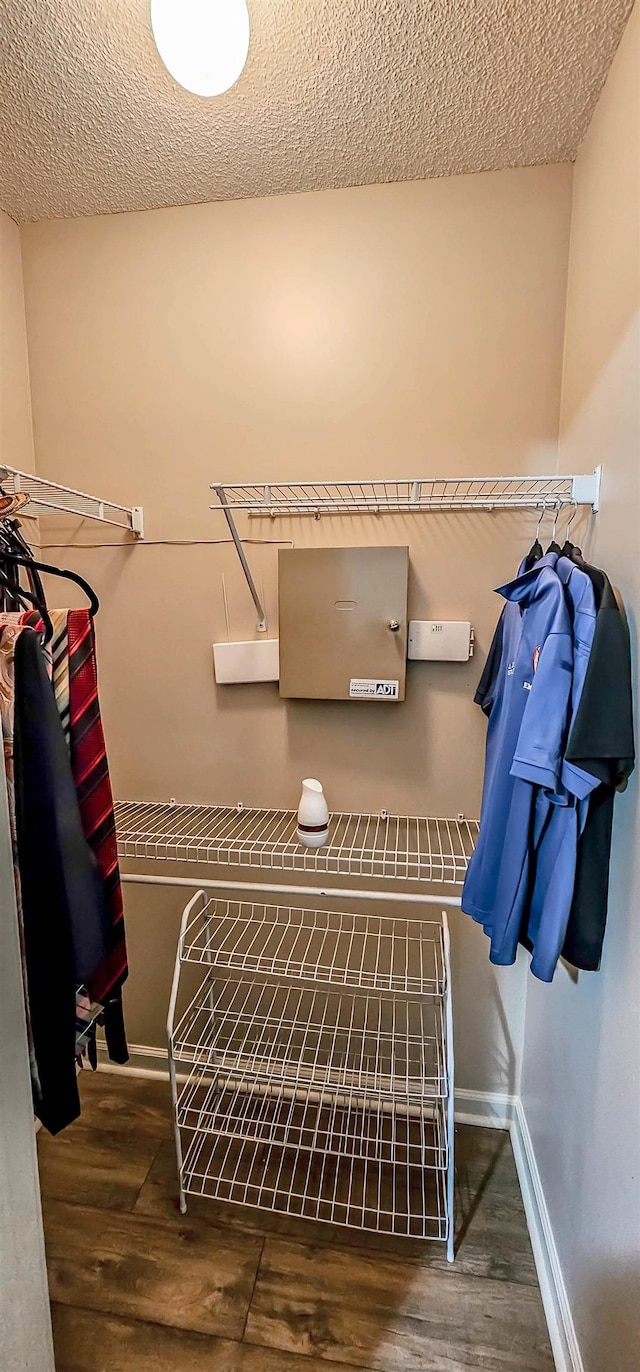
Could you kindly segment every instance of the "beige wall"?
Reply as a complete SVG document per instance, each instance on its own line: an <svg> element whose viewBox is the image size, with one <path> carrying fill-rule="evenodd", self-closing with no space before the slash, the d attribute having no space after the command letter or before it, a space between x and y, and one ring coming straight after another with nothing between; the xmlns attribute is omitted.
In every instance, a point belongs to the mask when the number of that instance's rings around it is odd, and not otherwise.
<svg viewBox="0 0 640 1372"><path fill-rule="evenodd" d="M153 539L225 539L224 520L208 510L210 481L539 472L556 469L571 172L565 165L431 181L26 226L22 231L38 470L50 476L145 508L148 543L141 547L84 551L72 555L99 591L101 692L116 792L122 797L294 806L302 775L320 775L332 807L453 815L478 813L485 725L471 698L500 606L491 589L509 577L531 541L534 518L516 514L244 523L252 537L301 543L410 543L412 563L411 614L470 619L477 629L478 655L470 665L411 665L405 704L385 708L361 704L280 702L275 686L215 688L210 645L225 635L221 575L227 578L233 637L254 635L253 608L229 546L154 546ZM459 916L456 928L459 1085L489 1089L515 1085L524 1003L522 968L501 975L489 966L483 934ZM128 892L132 955L129 1021L133 1041L161 1042L179 902ZM276 554L273 547L248 551L276 628ZM83 528L73 538L105 542L103 531Z"/></svg>
<svg viewBox="0 0 640 1372"><path fill-rule="evenodd" d="M640 833L637 772L616 804L609 917L601 972L573 979L560 967L551 988L530 983L527 1002L523 1098L587 1372L636 1372L640 1345L639 1295L640 1291ZM636 7L575 166L560 456L563 470L604 462L603 505L595 526L592 548L594 560L605 568L624 596L631 627L634 661L637 665L637 618L640 599L640 452L638 284L640 248L639 147L640 13Z"/></svg>
<svg viewBox="0 0 640 1372"><path fill-rule="evenodd" d="M33 470L33 442L22 272L20 237L18 227L0 210L0 461L23 470Z"/></svg>

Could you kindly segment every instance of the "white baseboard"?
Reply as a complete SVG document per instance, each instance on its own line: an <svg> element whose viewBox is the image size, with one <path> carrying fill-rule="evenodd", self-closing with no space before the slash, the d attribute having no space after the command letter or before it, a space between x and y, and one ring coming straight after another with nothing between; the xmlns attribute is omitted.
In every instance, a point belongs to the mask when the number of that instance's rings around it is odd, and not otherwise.
<svg viewBox="0 0 640 1372"><path fill-rule="evenodd" d="M509 1130L513 1119L516 1098L505 1093L494 1093L458 1088L455 1091L455 1120L459 1123Z"/></svg>
<svg viewBox="0 0 640 1372"><path fill-rule="evenodd" d="M129 1055L129 1062L124 1065L116 1064L109 1059L106 1048L98 1042L98 1070L111 1073L147 1078L168 1078L168 1058L167 1051L161 1048L142 1045L128 1045Z"/></svg>
<svg viewBox="0 0 640 1372"><path fill-rule="evenodd" d="M521 1099L517 1097L511 1130L511 1138L517 1172L535 1260L544 1309L557 1372L585 1372L558 1253L530 1132Z"/></svg>
<svg viewBox="0 0 640 1372"><path fill-rule="evenodd" d="M501 1093L484 1092L461 1088L455 1091L455 1118L458 1123L510 1130L514 1155L538 1276L543 1304L557 1372L585 1372L583 1366L549 1214L536 1161L531 1137L520 1097ZM166 1050L145 1045L129 1045L130 1061L124 1067L110 1062L103 1047L98 1049L98 1070L145 1078L168 1079L168 1062Z"/></svg>

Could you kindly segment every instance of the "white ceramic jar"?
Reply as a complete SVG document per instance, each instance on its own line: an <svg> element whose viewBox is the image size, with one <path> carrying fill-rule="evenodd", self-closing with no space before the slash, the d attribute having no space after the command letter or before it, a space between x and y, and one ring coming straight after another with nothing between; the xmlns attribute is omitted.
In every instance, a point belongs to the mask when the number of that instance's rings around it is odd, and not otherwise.
<svg viewBox="0 0 640 1372"><path fill-rule="evenodd" d="M319 848L328 840L329 812L321 783L315 779L309 778L302 781L302 793L298 810L298 826L297 833L299 842L308 847Z"/></svg>

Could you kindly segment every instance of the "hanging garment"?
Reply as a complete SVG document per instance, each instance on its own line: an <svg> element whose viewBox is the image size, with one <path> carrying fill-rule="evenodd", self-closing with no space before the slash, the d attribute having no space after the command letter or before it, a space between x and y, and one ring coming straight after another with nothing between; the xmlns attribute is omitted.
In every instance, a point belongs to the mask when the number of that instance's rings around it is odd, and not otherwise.
<svg viewBox="0 0 640 1372"><path fill-rule="evenodd" d="M84 835L67 747L37 635L29 628L23 628L15 643L15 686L14 751L17 843L22 892L27 973L34 1046L42 1094L37 1109L38 1118L54 1134L77 1117L79 1110L75 1063L76 987L88 981L106 955L109 919L101 875Z"/></svg>
<svg viewBox="0 0 640 1372"><path fill-rule="evenodd" d="M490 960L502 966L514 962L530 888L531 840L543 833L550 807L559 788L572 684L572 643L571 622L563 586L555 570L557 554L551 553L498 592L508 601L502 621L500 659L491 687L485 682L484 709L490 705L479 841L468 867L461 907L482 925L491 940ZM543 792L537 805L537 787Z"/></svg>
<svg viewBox="0 0 640 1372"><path fill-rule="evenodd" d="M621 610L610 582L602 571L580 561L579 565L592 582L597 613L592 648L578 711L574 718L566 750L567 762L595 779L596 787L590 796L586 821L579 845L574 895L562 955L575 966L584 971L597 970L600 964L607 914L610 854L615 790L624 787L635 766L630 640L625 616Z"/></svg>
<svg viewBox="0 0 640 1372"><path fill-rule="evenodd" d="M69 652L67 622L68 610L53 610L49 612L54 631L51 642L52 678L56 703L60 717L67 746L70 748L70 715L69 692Z"/></svg>
<svg viewBox="0 0 640 1372"><path fill-rule="evenodd" d="M45 648L41 643L41 650L47 671L53 682L55 697L68 748L70 743L67 614L67 609L49 612L55 632L50 644ZM95 1028L104 1010L103 1005L92 1000L86 986L76 988L76 1058L80 1058L88 1049L92 1049L95 1036ZM0 626L17 628L27 626L42 632L43 626L39 611L0 612ZM13 764L13 649L11 645L10 669L11 673L11 692L5 724L5 751L8 746L7 740L10 736L11 768ZM38 1094L37 1073L34 1054L32 1054L32 1082L35 1100ZM7 638L5 642L5 657L9 652L9 648L14 640ZM16 884L20 880L16 858ZM20 898L18 893L19 920L21 916Z"/></svg>
<svg viewBox="0 0 640 1372"><path fill-rule="evenodd" d="M22 891L18 858L15 803L14 766L15 656L15 642L21 631L19 627L9 626L2 624L0 628L0 711L4 754L9 820L10 826L22 972L33 1101L35 1110L41 1097L41 1090L34 1047L26 961Z"/></svg>
<svg viewBox="0 0 640 1372"><path fill-rule="evenodd" d="M104 1023L107 1046L112 1059L121 1063L129 1060L122 1009L121 989L128 973L122 894L117 852L117 843L112 793L98 698L97 675L93 621L88 610L71 610L67 616L69 715L71 762L85 835L95 855L102 874L109 910L108 949L102 961L86 983L92 1001L104 1005Z"/></svg>
<svg viewBox="0 0 640 1372"><path fill-rule="evenodd" d="M578 718L588 673L597 619L597 607L593 584L587 573L568 558L561 555L556 564L556 572L564 586L571 617L573 644L572 686L569 734ZM561 780L571 793L581 799L588 797L594 789L594 778L584 769L576 765L566 750L562 767Z"/></svg>
<svg viewBox="0 0 640 1372"><path fill-rule="evenodd" d="M110 1058L120 1064L129 1061L122 1006L121 988L127 975L125 931L112 794L98 699L94 628L91 613L86 610L51 610L50 615L54 632L46 660L64 733L69 748L85 835L95 855L103 877L110 914L110 930L107 953L90 986L79 986L77 993L77 1054L88 1050L91 1065L96 1066L95 1024L103 1023ZM26 611L3 619L42 628L38 611ZM72 694L74 718L71 722Z"/></svg>
<svg viewBox="0 0 640 1372"><path fill-rule="evenodd" d="M558 783L552 795L543 790L537 792L534 804L534 820L530 841L528 888L518 940L532 952L531 972L541 980L548 982L552 980L565 938L575 886L578 843L587 817L588 796L597 784L592 776L567 761L566 755L562 761ZM595 600L591 580L567 558L559 557L554 568L564 588L571 619L572 641L572 677L567 729L577 716L588 668L596 621Z"/></svg>

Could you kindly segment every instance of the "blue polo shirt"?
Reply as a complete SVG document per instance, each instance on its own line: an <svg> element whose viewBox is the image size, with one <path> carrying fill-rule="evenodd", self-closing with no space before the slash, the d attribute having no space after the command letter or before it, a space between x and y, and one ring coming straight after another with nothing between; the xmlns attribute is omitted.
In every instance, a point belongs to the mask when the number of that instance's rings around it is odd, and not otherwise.
<svg viewBox="0 0 640 1372"><path fill-rule="evenodd" d="M521 927L521 939L532 952L531 971L541 980L551 982L563 946L575 887L578 840L586 821L589 794L599 784L597 778L563 759L558 787L552 798L545 790L535 796L526 920ZM573 660L570 719L575 718L584 685L595 628L596 608L592 582L588 576L567 558L558 558L555 571L564 587L572 624Z"/></svg>
<svg viewBox="0 0 640 1372"><path fill-rule="evenodd" d="M498 591L508 601L503 615L500 659L493 687L487 734L485 775L479 841L469 865L462 896L462 908L481 924L491 939L491 961L503 965L514 961L529 889L531 845L536 786L546 789L545 813L559 789L571 698L573 645L571 619L563 585L555 570L557 554L548 554L532 568ZM539 839L544 825L544 814L538 815Z"/></svg>
<svg viewBox="0 0 640 1372"><path fill-rule="evenodd" d="M571 727L576 716L582 694L594 636L597 613L593 584L590 577L567 557L559 557L556 566L556 573L564 586L572 622L573 648L573 673L571 699ZM568 790L580 799L586 798L599 783L598 779L574 764L564 760L561 773L562 781Z"/></svg>

